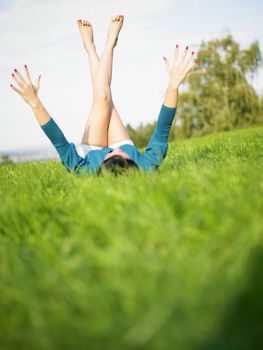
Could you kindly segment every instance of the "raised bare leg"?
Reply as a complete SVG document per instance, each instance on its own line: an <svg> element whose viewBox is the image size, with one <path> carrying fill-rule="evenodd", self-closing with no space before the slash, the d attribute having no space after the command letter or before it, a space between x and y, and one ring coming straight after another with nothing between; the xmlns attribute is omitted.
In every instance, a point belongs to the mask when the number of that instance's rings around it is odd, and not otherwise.
<svg viewBox="0 0 263 350"><path fill-rule="evenodd" d="M93 30L91 24L87 21L83 20L79 20L78 25L83 41L85 50L87 51L88 55L90 71L92 81L93 91L93 95L94 93L95 81L100 61L98 56L96 50L93 39ZM130 139L128 132L123 123L112 101L112 111L108 128L108 145L121 141L125 140ZM83 136L82 143L85 144L91 144L89 140L89 126L90 120L88 119L87 125ZM111 74L110 76L109 85L111 82ZM117 41L115 40L115 46Z"/></svg>

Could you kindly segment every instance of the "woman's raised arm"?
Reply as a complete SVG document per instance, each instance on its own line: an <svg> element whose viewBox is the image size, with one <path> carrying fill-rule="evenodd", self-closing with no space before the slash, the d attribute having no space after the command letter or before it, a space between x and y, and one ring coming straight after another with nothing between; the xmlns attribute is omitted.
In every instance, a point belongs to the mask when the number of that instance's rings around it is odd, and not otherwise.
<svg viewBox="0 0 263 350"><path fill-rule="evenodd" d="M50 116L42 104L38 96L39 89L41 76L39 75L36 85L32 83L29 71L27 65L24 66L25 74L26 78L24 78L18 70L14 68L14 73L12 73L12 76L17 85L17 86L10 84L11 88L19 94L23 99L32 109L38 122L41 126L47 123L51 118Z"/></svg>
<svg viewBox="0 0 263 350"><path fill-rule="evenodd" d="M179 87L185 79L189 72L196 66L197 62L194 58L195 51L192 51L189 56L189 48L190 47L186 46L181 57L179 57L179 45L176 45L174 59L172 65L170 65L169 60L165 57L163 57L165 62L167 74L168 74L169 78L168 86L166 92L163 103L166 107L177 108L178 92Z"/></svg>
<svg viewBox="0 0 263 350"><path fill-rule="evenodd" d="M42 104L38 96L40 80L41 76L38 77L37 85L33 85L27 66L24 66L25 71L26 79L15 69L12 75L17 85L16 87L11 84L12 89L17 92L32 109L34 113L36 118L42 129L53 145L56 149L59 155L62 162L68 171L75 170L77 169L79 164L83 159L77 154L75 147L73 143L69 143L65 137L62 131L48 113L45 108Z"/></svg>
<svg viewBox="0 0 263 350"><path fill-rule="evenodd" d="M194 59L194 50L189 56L188 52L189 50L188 45L184 50L181 58L179 58L179 46L176 45L174 61L171 66L168 59L164 57L167 72L169 77L169 81L162 106L160 111L155 130L154 131L144 153L141 158L141 166L146 170L154 169L161 165L162 162L166 155L168 147L168 139L174 118L176 113L179 87L189 73L198 62Z"/></svg>

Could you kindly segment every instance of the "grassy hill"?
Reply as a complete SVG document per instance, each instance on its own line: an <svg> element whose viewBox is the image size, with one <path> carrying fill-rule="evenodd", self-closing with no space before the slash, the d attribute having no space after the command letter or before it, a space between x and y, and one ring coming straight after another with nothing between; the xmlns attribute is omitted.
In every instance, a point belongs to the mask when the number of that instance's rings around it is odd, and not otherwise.
<svg viewBox="0 0 263 350"><path fill-rule="evenodd" d="M67 173L61 164L54 161L47 163L30 163L0 166L0 349L32 350L103 349L147 349L152 350L223 349L263 349L263 128L254 128L188 140L170 145L168 155L160 171L148 174L134 173L117 178L108 175L103 177L75 176Z"/></svg>

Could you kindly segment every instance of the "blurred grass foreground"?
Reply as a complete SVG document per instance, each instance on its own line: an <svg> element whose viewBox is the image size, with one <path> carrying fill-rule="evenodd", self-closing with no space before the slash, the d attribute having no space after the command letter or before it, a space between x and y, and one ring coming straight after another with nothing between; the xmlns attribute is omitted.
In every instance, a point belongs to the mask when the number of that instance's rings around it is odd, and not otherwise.
<svg viewBox="0 0 263 350"><path fill-rule="evenodd" d="M263 349L263 128L258 127L181 141L170 145L168 155L160 171L147 174L133 173L115 178L109 175L102 177L75 176L66 172L62 165L54 161L46 163L6 164L0 166L0 349L32 350L85 349L176 349L180 350L195 349Z"/></svg>

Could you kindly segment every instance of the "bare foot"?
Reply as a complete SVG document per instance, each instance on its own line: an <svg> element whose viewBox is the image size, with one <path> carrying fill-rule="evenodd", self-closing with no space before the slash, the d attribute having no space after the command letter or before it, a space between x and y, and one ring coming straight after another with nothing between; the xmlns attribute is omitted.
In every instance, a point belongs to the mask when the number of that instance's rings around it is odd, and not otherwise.
<svg viewBox="0 0 263 350"><path fill-rule="evenodd" d="M123 25L124 16L122 15L117 16L113 17L110 23L108 31L107 44L108 44L114 47L117 43L119 33Z"/></svg>
<svg viewBox="0 0 263 350"><path fill-rule="evenodd" d="M91 23L86 20L78 20L77 23L82 37L84 46L87 52L88 51L91 49L94 49L95 47L93 39L93 29Z"/></svg>

